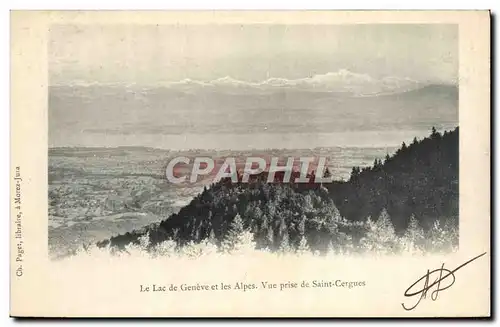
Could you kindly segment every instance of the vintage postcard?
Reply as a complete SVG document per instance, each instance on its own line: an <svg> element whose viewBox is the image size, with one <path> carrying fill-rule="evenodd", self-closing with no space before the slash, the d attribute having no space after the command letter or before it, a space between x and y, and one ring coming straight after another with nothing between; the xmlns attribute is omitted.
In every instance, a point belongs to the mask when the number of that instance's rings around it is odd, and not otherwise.
<svg viewBox="0 0 500 327"><path fill-rule="evenodd" d="M490 12L484 11L15 11L11 12L11 316L46 317L490 317Z"/></svg>

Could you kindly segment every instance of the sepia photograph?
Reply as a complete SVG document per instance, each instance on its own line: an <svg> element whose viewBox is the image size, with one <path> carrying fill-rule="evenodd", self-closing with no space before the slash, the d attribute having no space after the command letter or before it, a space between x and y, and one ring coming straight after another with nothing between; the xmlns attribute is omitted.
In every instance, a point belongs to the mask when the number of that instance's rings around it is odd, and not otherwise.
<svg viewBox="0 0 500 327"><path fill-rule="evenodd" d="M49 195L49 249L55 259L96 244L105 251L137 246L143 251L167 255L202 255L205 251L230 252L243 246L275 253L308 252L319 255L452 251L458 248L459 227L458 124L458 25L369 24L365 25L246 25L103 26L53 25L49 32ZM179 157L186 158L169 168L183 182L168 180L166 168ZM318 183L313 165L331 178ZM281 172L268 180L272 159ZM304 168L306 183L295 182ZM243 181L244 168L253 169L247 179ZM210 47L205 47L207 38L211 38Z"/></svg>
<svg viewBox="0 0 500 327"><path fill-rule="evenodd" d="M485 74L463 68L463 63L489 63L489 45L472 46L464 56L462 23L470 16L489 29L489 16L486 12L436 13L415 12L417 18L406 20L403 12L362 13L336 12L296 12L230 12L170 13L162 19L161 13L128 12L31 12L14 16L21 36L24 25L45 26L39 37L45 50L36 68L42 88L35 92L46 109L24 109L23 115L39 112L39 161L24 166L12 159L14 275L20 279L36 270L22 265L29 257L27 230L35 217L23 208L37 204L37 264L49 267L39 281L50 280L52 294L44 307L36 298L30 311L46 316L284 316L425 316L485 315L489 313L488 277L476 279L481 300L469 311L446 305L446 291L468 271L489 274L489 204L474 199L489 201L489 189L470 195L489 178L489 83L482 103L467 90L481 87ZM377 298L392 280L399 286L386 295L399 298L380 311ZM82 297L58 311L56 303L67 301L70 286L79 281ZM165 308L157 301L162 293L171 302L195 301L192 313L173 304ZM486 169L464 164L474 147L484 156L474 156ZM324 301L333 298L345 302L332 312ZM280 307L283 297L310 299ZM228 312L220 303L232 300L242 306ZM25 192L35 171L38 177L32 193ZM475 206L480 217L472 217L464 206ZM94 300L89 282L104 295ZM480 223L486 221L471 240L471 227ZM135 299L122 307L114 298ZM473 288L466 285L452 287L457 292ZM258 300L269 296L269 310ZM18 64L29 62L19 50ZM32 140L19 139L24 149ZM13 123L27 121L13 115ZM353 303L362 296L363 307ZM157 303L147 309L149 300ZM18 154L19 162L28 158Z"/></svg>

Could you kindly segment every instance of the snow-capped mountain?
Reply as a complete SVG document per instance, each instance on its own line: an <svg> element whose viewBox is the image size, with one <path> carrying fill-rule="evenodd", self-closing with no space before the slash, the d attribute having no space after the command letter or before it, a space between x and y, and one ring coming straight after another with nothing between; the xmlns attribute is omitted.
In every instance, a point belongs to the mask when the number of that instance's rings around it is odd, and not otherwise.
<svg viewBox="0 0 500 327"><path fill-rule="evenodd" d="M309 91L347 93L354 95L374 95L380 93L393 93L402 92L415 89L424 85L409 78L404 78L391 76L380 78L374 78L366 74L355 73L344 69L334 72L329 72L325 74L319 74L304 78L292 79L273 77L257 82L242 81L228 76L208 81L201 81L186 79L176 82L165 82L161 84L166 87L186 89L194 87L214 88L220 91L234 91L243 89L250 90L272 91L282 88Z"/></svg>
<svg viewBox="0 0 500 327"><path fill-rule="evenodd" d="M330 72L323 74L318 74L307 77L294 79L290 79L278 77L271 77L265 80L259 81L245 81L236 79L228 76L206 81L196 80L187 78L179 81L164 81L153 85L127 84L114 83L108 84L103 84L96 82L75 82L66 86L119 86L133 88L138 87L144 89L162 87L177 90L187 91L208 90L224 93L256 92L277 91L281 89L316 92L321 92L342 93L354 96L364 96L405 92L423 87L424 84L406 77L387 76L380 78L376 78L366 74L355 73L345 69L342 69L336 72Z"/></svg>

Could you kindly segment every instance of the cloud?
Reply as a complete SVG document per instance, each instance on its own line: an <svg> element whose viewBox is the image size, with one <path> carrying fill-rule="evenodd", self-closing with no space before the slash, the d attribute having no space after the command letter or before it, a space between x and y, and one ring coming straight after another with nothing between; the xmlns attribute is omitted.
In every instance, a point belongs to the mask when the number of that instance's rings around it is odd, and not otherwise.
<svg viewBox="0 0 500 327"><path fill-rule="evenodd" d="M411 79L391 76L378 79L365 74L355 73L345 69L342 69L336 72L329 72L325 74L319 74L304 78L294 79L278 78L274 77L258 82L251 82L238 80L228 76L209 81L199 81L188 79L176 82L171 82L161 83L166 87L188 89L194 87L214 88L223 91L234 91L244 89L249 90L253 89L260 90L294 89L307 91L348 93L355 95L367 95L383 93L400 92L411 90L422 86L420 83Z"/></svg>
<svg viewBox="0 0 500 327"><path fill-rule="evenodd" d="M231 93L248 92L260 92L281 90L285 89L315 92L321 92L342 93L354 96L364 96L403 92L419 88L423 86L423 84L409 78L403 77L389 76L381 78L375 78L366 74L356 73L345 69L341 69L336 72L329 72L325 74L319 74L304 78L292 79L273 77L257 82L239 80L228 76L208 81L193 80L188 78L178 81L161 82L157 84L145 86L131 83L125 84L116 83L108 84L102 84L97 82L77 81L71 83L71 86L80 86L84 87L104 85L102 86L108 86L133 88L134 86L144 88L152 88L161 87L186 91L195 91L202 89Z"/></svg>

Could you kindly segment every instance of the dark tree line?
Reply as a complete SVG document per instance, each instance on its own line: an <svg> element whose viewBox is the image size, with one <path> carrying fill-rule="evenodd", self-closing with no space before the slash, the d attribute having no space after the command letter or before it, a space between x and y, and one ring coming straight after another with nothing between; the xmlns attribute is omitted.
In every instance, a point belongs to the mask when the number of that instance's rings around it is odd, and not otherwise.
<svg viewBox="0 0 500 327"><path fill-rule="evenodd" d="M433 128L430 136L419 141L415 138L409 146L403 143L393 156L387 155L384 161L376 159L373 166L364 168L353 167L350 179L346 182L335 182L327 186L342 216L350 220L364 220L367 216L377 217L381 210L385 208L391 217L397 232L404 230L408 224L408 217L413 214L424 228L429 228L435 219L454 217L458 220L458 203L459 197L458 190L459 134L458 126L455 130L441 134Z"/></svg>
<svg viewBox="0 0 500 327"><path fill-rule="evenodd" d="M425 228L430 228L434 221L454 219L458 224L458 127L453 131L440 134L434 130L430 136L420 141L415 139L411 145L404 144L394 155L386 157L384 161L376 159L372 167L353 167L350 179L344 183L339 181L321 185L313 184L267 183L267 173L263 172L249 183L231 183L229 179L223 180L205 189L177 213L159 223L131 233L120 235L99 243L100 247L108 244L122 248L129 243L138 242L139 237L149 232L151 247L168 239L176 241L179 246L209 238L219 245L227 238L236 217L244 230L250 231L254 236L257 248L275 251L300 248L305 239L313 251L326 252L329 247L342 244L347 238L356 244L366 233L364 221L371 216L374 220L383 212L389 215L397 233L404 233L412 216Z"/></svg>

